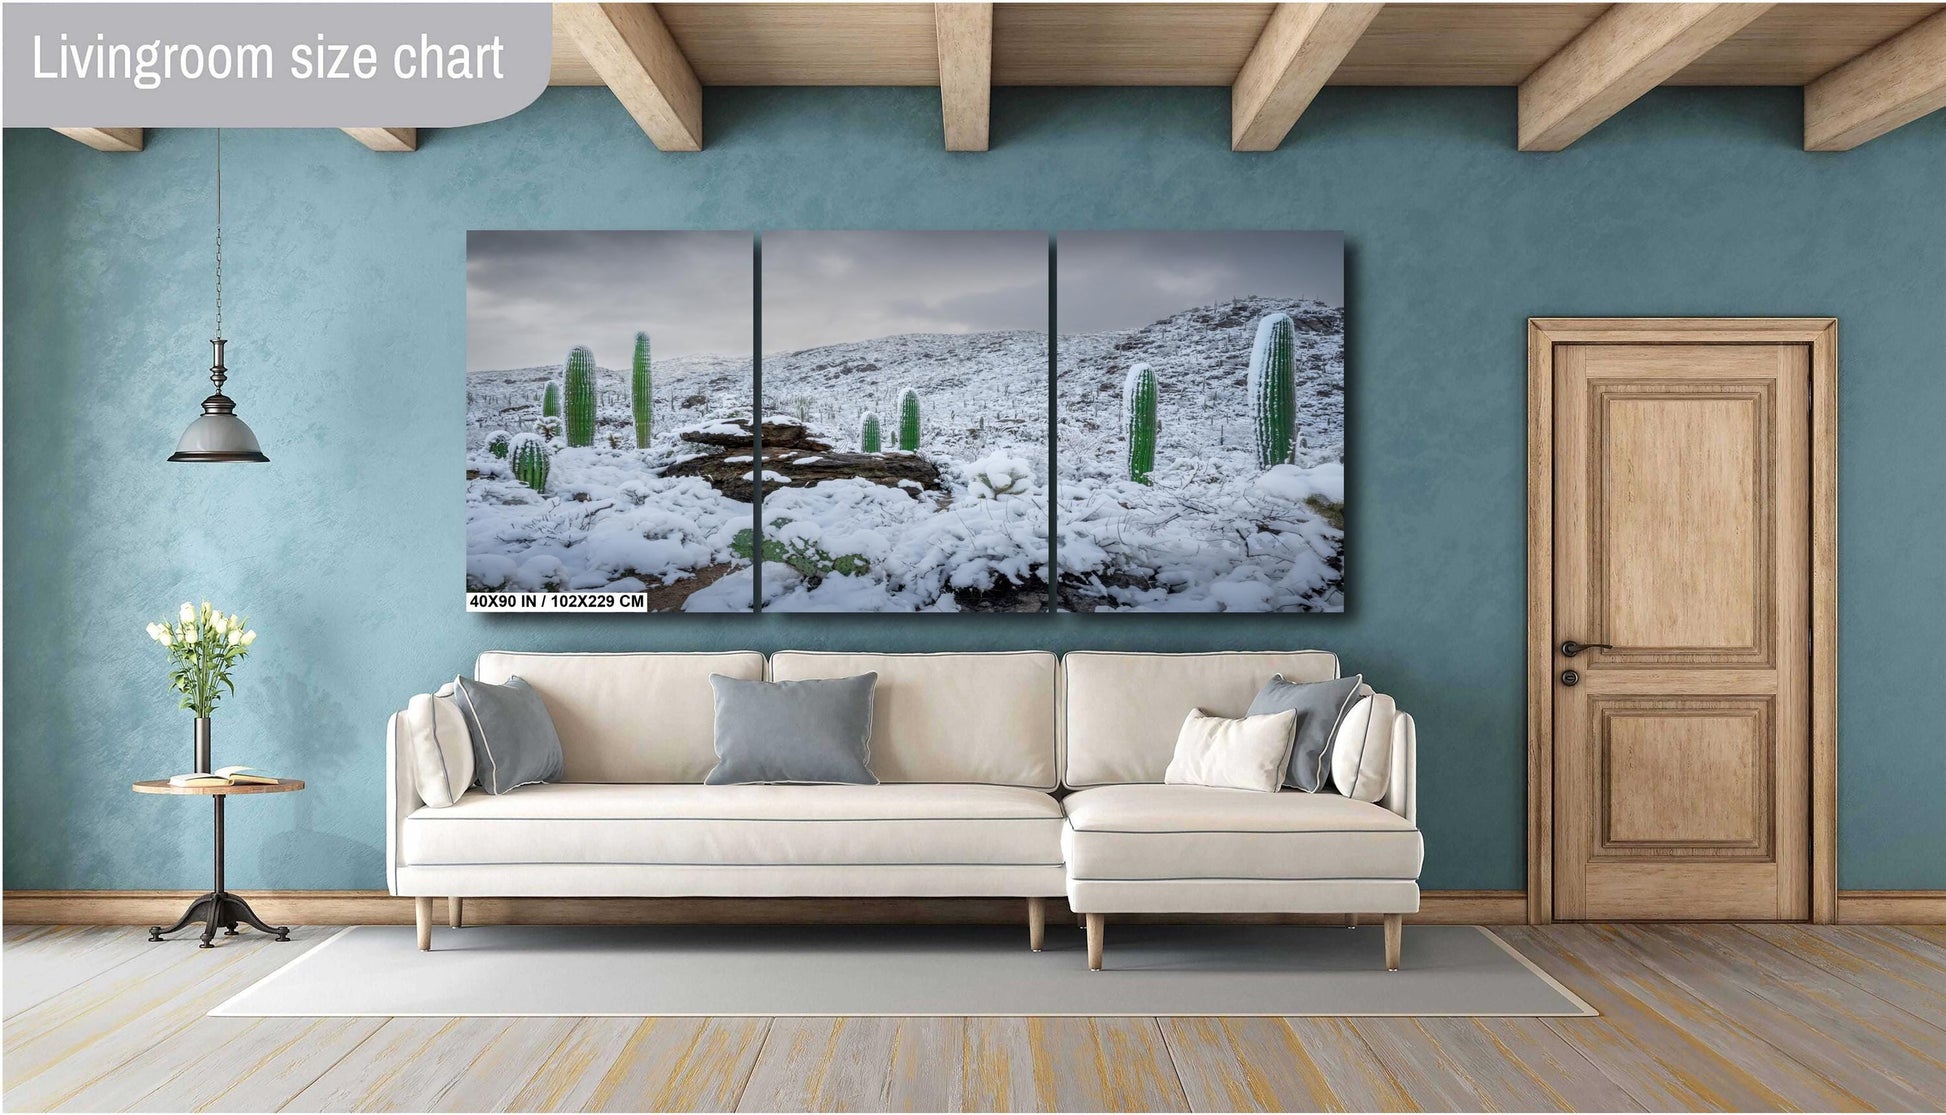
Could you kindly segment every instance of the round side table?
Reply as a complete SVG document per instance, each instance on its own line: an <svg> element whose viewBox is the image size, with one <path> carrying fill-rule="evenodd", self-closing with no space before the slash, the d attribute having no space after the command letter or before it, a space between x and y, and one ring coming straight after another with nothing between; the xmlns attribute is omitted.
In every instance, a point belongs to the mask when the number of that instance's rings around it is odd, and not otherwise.
<svg viewBox="0 0 1946 1115"><path fill-rule="evenodd" d="M211 797L214 803L214 878L212 891L194 900L178 921L167 928L151 926L149 941L160 942L165 934L172 933L197 920L205 921L200 948L212 948L218 925L224 926L225 936L235 936L239 920L282 941L289 940L289 927L272 927L262 921L243 898L224 890L224 804L226 796L294 792L306 787L302 780L282 779L274 784L211 786L173 786L165 779L134 782L132 788L136 793Z"/></svg>

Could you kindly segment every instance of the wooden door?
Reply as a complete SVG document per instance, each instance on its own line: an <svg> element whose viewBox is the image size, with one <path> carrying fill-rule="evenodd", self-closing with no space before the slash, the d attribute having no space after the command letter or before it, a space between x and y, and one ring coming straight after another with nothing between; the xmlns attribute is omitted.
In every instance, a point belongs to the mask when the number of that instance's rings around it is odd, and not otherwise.
<svg viewBox="0 0 1946 1115"><path fill-rule="evenodd" d="M1553 914L1560 919L1805 919L1810 915L1811 441L1811 345L1800 343L1622 343L1557 344L1553 348ZM1613 645L1567 655L1565 642Z"/></svg>

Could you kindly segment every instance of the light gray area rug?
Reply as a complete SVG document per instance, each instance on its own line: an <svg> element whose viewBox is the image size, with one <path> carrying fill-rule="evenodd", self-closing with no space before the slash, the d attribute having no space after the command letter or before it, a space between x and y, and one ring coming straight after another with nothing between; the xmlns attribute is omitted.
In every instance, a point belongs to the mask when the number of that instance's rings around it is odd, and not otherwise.
<svg viewBox="0 0 1946 1115"><path fill-rule="evenodd" d="M1156 925L1109 924L1105 971L1087 971L1082 934L1050 923L1045 953L1029 951L1024 926L486 926L434 930L434 952L418 952L411 926L361 926L342 931L211 1011L224 1016L1578 1016L1597 1013L1486 929L1474 926L1409 926L1404 936L1403 971L1384 971L1382 928Z"/></svg>

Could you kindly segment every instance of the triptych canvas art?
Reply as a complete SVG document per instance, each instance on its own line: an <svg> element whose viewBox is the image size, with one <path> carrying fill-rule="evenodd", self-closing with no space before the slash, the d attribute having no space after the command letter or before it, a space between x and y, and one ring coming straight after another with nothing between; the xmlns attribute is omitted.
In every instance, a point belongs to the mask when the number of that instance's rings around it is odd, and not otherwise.
<svg viewBox="0 0 1946 1115"><path fill-rule="evenodd" d="M485 231L468 235L466 606L474 611L906 612L1221 612L1343 611L1344 245L1338 232L1085 232L801 231L750 233Z"/></svg>

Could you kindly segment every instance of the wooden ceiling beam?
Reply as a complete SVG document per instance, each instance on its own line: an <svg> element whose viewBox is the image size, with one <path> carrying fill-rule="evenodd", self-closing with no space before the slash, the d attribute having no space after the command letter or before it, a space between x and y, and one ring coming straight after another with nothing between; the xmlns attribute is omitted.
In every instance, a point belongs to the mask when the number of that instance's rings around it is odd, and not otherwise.
<svg viewBox="0 0 1946 1115"><path fill-rule="evenodd" d="M651 3L561 3L554 6L556 22L570 34L578 50L658 148L664 151L698 151L702 149L701 86L690 64Z"/></svg>
<svg viewBox="0 0 1946 1115"><path fill-rule="evenodd" d="M1523 151L1560 151L1742 29L1771 7L1763 3L1618 3L1520 83L1518 94L1518 148Z"/></svg>
<svg viewBox="0 0 1946 1115"><path fill-rule="evenodd" d="M407 152L416 151L418 144L418 128L342 128L343 132L373 151L380 152Z"/></svg>
<svg viewBox="0 0 1946 1115"><path fill-rule="evenodd" d="M1382 8L1377 3L1279 3L1275 8L1232 86L1232 149L1236 151L1270 151L1276 149Z"/></svg>
<svg viewBox="0 0 1946 1115"><path fill-rule="evenodd" d="M122 153L139 152L143 150L145 142L145 133L143 128L57 128L51 129L98 151Z"/></svg>
<svg viewBox="0 0 1946 1115"><path fill-rule="evenodd" d="M935 23L945 143L947 151L982 152L988 150L993 46L993 5L989 3L937 3L933 5Z"/></svg>
<svg viewBox="0 0 1946 1115"><path fill-rule="evenodd" d="M1804 89L1804 149L1808 151L1846 151L1946 106L1946 11L1942 11L1814 81Z"/></svg>

